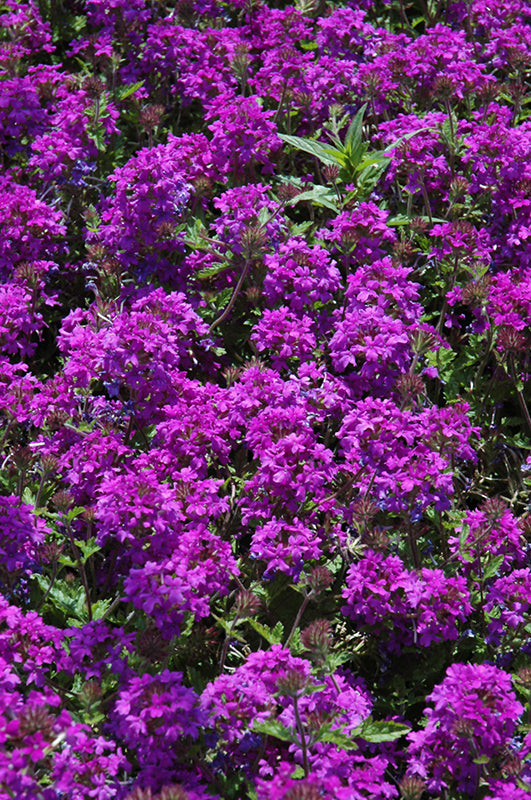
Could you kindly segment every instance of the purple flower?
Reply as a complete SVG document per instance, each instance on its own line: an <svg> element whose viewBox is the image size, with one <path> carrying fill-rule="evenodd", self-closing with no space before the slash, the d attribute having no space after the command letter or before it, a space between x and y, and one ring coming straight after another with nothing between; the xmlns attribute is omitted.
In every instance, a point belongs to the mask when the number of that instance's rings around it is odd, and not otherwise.
<svg viewBox="0 0 531 800"><path fill-rule="evenodd" d="M448 668L444 679L427 698L433 705L425 710L427 724L423 730L410 734L409 761L411 771L428 781L430 791L439 792L444 789L461 791L471 795L477 790L483 770L482 762L493 768L509 746L524 706L518 702L512 689L510 675L497 667L486 664L454 664Z"/></svg>

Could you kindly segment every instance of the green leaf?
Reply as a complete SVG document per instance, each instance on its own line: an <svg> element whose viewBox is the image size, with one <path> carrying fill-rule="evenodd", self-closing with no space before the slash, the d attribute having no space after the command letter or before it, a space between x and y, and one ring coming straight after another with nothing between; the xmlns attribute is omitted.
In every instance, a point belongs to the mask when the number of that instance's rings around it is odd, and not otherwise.
<svg viewBox="0 0 531 800"><path fill-rule="evenodd" d="M109 607L112 601L109 599L104 599L96 602L92 604L92 616L93 620L98 620L102 618Z"/></svg>
<svg viewBox="0 0 531 800"><path fill-rule="evenodd" d="M73 560L69 557L65 555L61 554L58 559L58 562L64 566L66 566L72 568L76 568L77 566L77 562Z"/></svg>
<svg viewBox="0 0 531 800"><path fill-rule="evenodd" d="M251 617L248 617L246 621L250 624L253 629L258 633L270 644L281 644L284 632L284 627L279 621L272 630L269 626L264 625Z"/></svg>
<svg viewBox="0 0 531 800"><path fill-rule="evenodd" d="M359 748L351 736L348 736L339 730L331 730L331 723L327 723L322 725L320 730L316 736L315 741L334 744L344 750L355 750Z"/></svg>
<svg viewBox="0 0 531 800"><path fill-rule="evenodd" d="M295 772L292 772L290 777L295 780L299 780L305 777L305 775L304 768L300 765L298 765L294 771Z"/></svg>
<svg viewBox="0 0 531 800"><path fill-rule="evenodd" d="M200 270L196 273L196 277L200 280L205 280L220 274L228 269L233 265L227 262L218 262L218 263Z"/></svg>
<svg viewBox="0 0 531 800"><path fill-rule="evenodd" d="M490 757L486 755L482 755L478 757L473 759L473 763L480 765L488 763L490 761Z"/></svg>
<svg viewBox="0 0 531 800"><path fill-rule="evenodd" d="M116 96L118 101L122 101L126 99L143 86L144 80L136 83L119 87L116 91Z"/></svg>
<svg viewBox="0 0 531 800"><path fill-rule="evenodd" d="M292 225L290 232L292 237L300 236L304 235L313 224L311 220L307 220L298 224Z"/></svg>
<svg viewBox="0 0 531 800"><path fill-rule="evenodd" d="M297 149L308 153L316 157L323 162L329 164L334 164L339 166L343 166L345 162L345 156L340 150L332 146L313 140L300 137L283 134L278 134L280 138L288 144Z"/></svg>
<svg viewBox="0 0 531 800"><path fill-rule="evenodd" d="M309 201L315 204L323 206L328 208L336 213L340 212L337 203L337 196L334 190L328 187L317 185L308 191L301 193L291 200L291 204L294 205L300 202Z"/></svg>
<svg viewBox="0 0 531 800"><path fill-rule="evenodd" d="M101 547L96 544L96 537L92 537L86 541L82 540L75 540L75 543L78 547L82 555L82 563L85 564L88 559L94 554L100 551Z"/></svg>
<svg viewBox="0 0 531 800"><path fill-rule="evenodd" d="M396 227L403 226L409 224L411 220L407 215L403 214L398 214L393 217L389 218L386 222L386 226Z"/></svg>
<svg viewBox="0 0 531 800"><path fill-rule="evenodd" d="M484 570L483 577L487 579L495 576L503 563L505 556L502 554L493 559L487 566Z"/></svg>
<svg viewBox="0 0 531 800"><path fill-rule="evenodd" d="M362 128L364 115L367 107L367 103L365 103L356 114L345 135L345 148L354 166L357 165L361 155L362 145Z"/></svg>
<svg viewBox="0 0 531 800"><path fill-rule="evenodd" d="M213 615L217 622L220 626L231 639L235 639L240 642L244 643L246 642L245 638L238 634L235 629L233 622L225 620L224 618Z"/></svg>
<svg viewBox="0 0 531 800"><path fill-rule="evenodd" d="M388 167L390 162L389 158L379 163L372 164L366 167L359 173L358 180L360 187L366 191L372 190L378 182L385 171Z"/></svg>
<svg viewBox="0 0 531 800"><path fill-rule="evenodd" d="M197 248L198 247L204 248L206 244L204 238L207 234L207 230L201 220L196 217L193 221L186 226L185 237L185 242L188 246Z"/></svg>
<svg viewBox="0 0 531 800"><path fill-rule="evenodd" d="M76 506L68 510L66 514L66 521L68 524L85 512L85 508L80 506Z"/></svg>
<svg viewBox="0 0 531 800"><path fill-rule="evenodd" d="M352 736L361 738L368 742L375 743L391 741L396 740L411 730L409 726L391 721L374 721L370 717L353 731Z"/></svg>
<svg viewBox="0 0 531 800"><path fill-rule="evenodd" d="M392 150L403 142L408 140L417 135L424 132L431 131L429 130L435 131L436 129L428 127L407 133L397 139L385 148L382 152L383 155L392 151Z"/></svg>
<svg viewBox="0 0 531 800"><path fill-rule="evenodd" d="M270 720L258 721L255 722L252 728L253 732L261 733L272 736L280 740L296 744L298 739L294 736L294 732L285 727L280 721L271 719Z"/></svg>

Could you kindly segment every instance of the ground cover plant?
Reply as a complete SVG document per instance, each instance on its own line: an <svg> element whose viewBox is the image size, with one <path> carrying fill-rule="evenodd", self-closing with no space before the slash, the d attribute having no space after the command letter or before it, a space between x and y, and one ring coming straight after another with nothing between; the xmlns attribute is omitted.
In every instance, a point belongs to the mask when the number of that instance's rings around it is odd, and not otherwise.
<svg viewBox="0 0 531 800"><path fill-rule="evenodd" d="M464 800L523 800L531 790L531 516L529 507L531 420L531 9L527 0L298 0L294 5L280 0L1 0L0 22L0 798L23 800Z"/></svg>

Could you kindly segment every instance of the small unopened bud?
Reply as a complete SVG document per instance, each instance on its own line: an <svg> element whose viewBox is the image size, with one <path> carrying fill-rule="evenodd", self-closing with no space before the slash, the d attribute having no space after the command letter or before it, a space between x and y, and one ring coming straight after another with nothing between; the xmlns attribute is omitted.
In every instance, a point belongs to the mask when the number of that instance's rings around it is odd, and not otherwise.
<svg viewBox="0 0 531 800"><path fill-rule="evenodd" d="M490 280L488 276L482 276L479 280L470 282L465 285L462 290L462 299L464 304L468 306L482 306L487 301L489 293Z"/></svg>
<svg viewBox="0 0 531 800"><path fill-rule="evenodd" d="M41 457L41 468L44 475L47 476L54 474L56 471L58 463L57 457L52 454L46 454Z"/></svg>
<svg viewBox="0 0 531 800"><path fill-rule="evenodd" d="M41 561L48 564L57 562L63 550L63 545L60 545L55 542L51 542L43 545L39 550L39 556Z"/></svg>
<svg viewBox="0 0 531 800"><path fill-rule="evenodd" d="M250 225L243 233L241 238L242 248L242 254L246 260L247 259L259 258L262 254L266 245L266 235L262 226L258 225Z"/></svg>
<svg viewBox="0 0 531 800"><path fill-rule="evenodd" d="M283 800L323 800L323 794L320 788L314 783L307 780L303 780L289 788L282 796Z"/></svg>
<svg viewBox="0 0 531 800"><path fill-rule="evenodd" d="M308 583L312 592L316 595L323 592L332 585L334 578L330 570L322 566L316 566L311 571L308 577Z"/></svg>
<svg viewBox="0 0 531 800"><path fill-rule="evenodd" d="M261 287L257 286L251 286L246 289L245 294L247 298L252 305L257 306L260 301L262 294Z"/></svg>
<svg viewBox="0 0 531 800"><path fill-rule="evenodd" d="M438 340L436 332L423 328L418 328L411 334L410 342L413 353L420 356L433 349L438 344Z"/></svg>
<svg viewBox="0 0 531 800"><path fill-rule="evenodd" d="M427 220L426 220L421 217L413 217L410 222L410 227L413 233L417 234L421 234L425 232L428 228L428 224Z"/></svg>
<svg viewBox="0 0 531 800"><path fill-rule="evenodd" d="M26 447L20 447L14 452L13 459L14 463L17 468L24 471L28 469L32 464L34 456L33 452L30 448Z"/></svg>
<svg viewBox="0 0 531 800"><path fill-rule="evenodd" d="M284 183L279 186L278 192L278 197L281 203L286 203L298 196L303 191L293 184L289 183Z"/></svg>
<svg viewBox="0 0 531 800"><path fill-rule="evenodd" d="M339 167L336 165L330 165L326 164L323 169L323 175L327 182L334 183L337 179L339 175Z"/></svg>
<svg viewBox="0 0 531 800"><path fill-rule="evenodd" d="M65 490L61 490L52 496L52 501L58 511L62 513L66 512L73 504L74 499L71 493Z"/></svg>
<svg viewBox="0 0 531 800"><path fill-rule="evenodd" d="M307 685L307 678L299 671L295 669L286 670L285 674L277 679L277 690L280 695L295 698L302 694Z"/></svg>
<svg viewBox="0 0 531 800"><path fill-rule="evenodd" d="M521 683L526 689L531 689L531 667L524 667L517 672L515 676L519 683Z"/></svg>
<svg viewBox="0 0 531 800"><path fill-rule="evenodd" d="M433 94L436 98L444 101L449 99L454 95L455 89L455 83L452 78L446 75L442 75L436 79L433 89Z"/></svg>
<svg viewBox="0 0 531 800"><path fill-rule="evenodd" d="M83 707L88 708L100 699L103 695L103 690L96 680L93 679L86 682L78 694L78 699Z"/></svg>
<svg viewBox="0 0 531 800"><path fill-rule="evenodd" d="M503 777L510 778L518 777L523 772L524 764L520 757L516 754L509 753L501 765L501 769L500 770Z"/></svg>
<svg viewBox="0 0 531 800"><path fill-rule="evenodd" d="M18 735L23 738L39 733L46 739L50 739L53 732L54 719L49 714L47 710L40 705L35 707L27 707L22 710L18 718L19 726L18 731Z"/></svg>
<svg viewBox="0 0 531 800"><path fill-rule="evenodd" d="M399 786L400 793L403 800L420 800L425 788L425 783L420 778L413 776L405 776L400 783Z"/></svg>
<svg viewBox="0 0 531 800"><path fill-rule="evenodd" d="M208 196L212 193L213 184L210 178L204 175L200 175L193 180L192 183L197 197Z"/></svg>
<svg viewBox="0 0 531 800"><path fill-rule="evenodd" d="M242 82L247 76L251 60L247 47L244 45L240 45L237 49L234 57L231 62L231 68L235 76Z"/></svg>
<svg viewBox="0 0 531 800"><path fill-rule="evenodd" d="M169 650L168 642L157 629L149 627L138 635L137 646L139 654L151 662L162 661L167 659Z"/></svg>
<svg viewBox="0 0 531 800"><path fill-rule="evenodd" d="M372 523L379 510L377 505L373 501L366 497L362 497L356 500L355 500L351 508L352 519L354 524L360 529L363 529Z"/></svg>
<svg viewBox="0 0 531 800"><path fill-rule="evenodd" d="M304 629L301 635L301 642L312 658L321 663L324 662L332 644L332 636L331 625L329 621L324 619L317 619Z"/></svg>
<svg viewBox="0 0 531 800"><path fill-rule="evenodd" d="M223 372L223 376L225 380L227 387L231 386L239 377L241 373L241 369L235 366L231 366L226 368Z"/></svg>
<svg viewBox="0 0 531 800"><path fill-rule="evenodd" d="M450 186L450 192L453 197L460 197L465 195L470 185L468 180L462 176L457 176L451 181Z"/></svg>
<svg viewBox="0 0 531 800"><path fill-rule="evenodd" d="M359 241L360 237L359 233L356 228L347 228L342 232L341 237L341 244L344 250L348 250L352 249Z"/></svg>
<svg viewBox="0 0 531 800"><path fill-rule="evenodd" d="M425 393L426 389L424 382L420 376L416 374L405 373L399 376L396 381L396 388L403 402L409 401L417 398Z"/></svg>
<svg viewBox="0 0 531 800"><path fill-rule="evenodd" d="M165 111L164 105L146 105L141 111L139 117L139 121L144 131L148 133L153 131L156 126L160 124L162 118Z"/></svg>
<svg viewBox="0 0 531 800"><path fill-rule="evenodd" d="M410 242L404 241L399 241L395 243L393 250L393 259L395 263L407 265L411 260L414 254L414 250Z"/></svg>
<svg viewBox="0 0 531 800"><path fill-rule="evenodd" d="M39 285L41 278L40 274L33 263L25 261L16 266L15 274L16 278L26 283L29 288L34 289Z"/></svg>
<svg viewBox="0 0 531 800"><path fill-rule="evenodd" d="M363 532L362 539L363 543L368 547L377 552L384 552L388 549L389 543L389 538L385 531L377 527L375 528L370 528Z"/></svg>
<svg viewBox="0 0 531 800"><path fill-rule="evenodd" d="M105 84L100 79L95 76L89 76L84 80L83 84L83 88L91 99L96 99L100 97L105 88Z"/></svg>
<svg viewBox="0 0 531 800"><path fill-rule="evenodd" d="M494 523L498 522L501 520L508 508L507 502L502 498L497 496L493 496L484 501L479 508L486 516L489 522Z"/></svg>
<svg viewBox="0 0 531 800"><path fill-rule="evenodd" d="M88 524L93 524L96 519L96 510L94 506L87 506L84 510L82 516L84 521Z"/></svg>
<svg viewBox="0 0 531 800"><path fill-rule="evenodd" d="M46 421L51 431L57 431L61 429L69 419L68 413L61 410L57 410L52 412L47 418Z"/></svg>
<svg viewBox="0 0 531 800"><path fill-rule="evenodd" d="M237 618L245 618L253 616L260 609L260 599L254 594L247 590L242 590L237 595L234 608Z"/></svg>
<svg viewBox="0 0 531 800"><path fill-rule="evenodd" d="M499 331L497 342L501 350L508 353L524 352L528 350L529 344L527 336L522 332L510 327L504 327Z"/></svg>

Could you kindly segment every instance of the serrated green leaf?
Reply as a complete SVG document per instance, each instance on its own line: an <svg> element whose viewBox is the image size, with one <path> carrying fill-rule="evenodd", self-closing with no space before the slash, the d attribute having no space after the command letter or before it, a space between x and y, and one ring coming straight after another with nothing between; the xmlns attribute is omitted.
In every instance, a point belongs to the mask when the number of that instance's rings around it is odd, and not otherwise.
<svg viewBox="0 0 531 800"><path fill-rule="evenodd" d="M401 737L411 730L409 726L399 723L391 721L374 721L370 717L353 731L352 736L361 738L368 742L375 743L391 741Z"/></svg>
<svg viewBox="0 0 531 800"><path fill-rule="evenodd" d="M59 556L58 561L61 564L68 567L73 568L77 567L77 562L73 560L67 556L63 554Z"/></svg>
<svg viewBox="0 0 531 800"><path fill-rule="evenodd" d="M120 87L116 90L116 96L119 101L122 101L126 99L143 86L144 80L136 83Z"/></svg>
<svg viewBox="0 0 531 800"><path fill-rule="evenodd" d="M202 221L198 218L194 218L194 220L186 226L184 239L186 244L192 247L204 247L206 244L203 237L207 235L207 231Z"/></svg>
<svg viewBox="0 0 531 800"><path fill-rule="evenodd" d="M112 600L104 599L96 602L92 604L92 616L93 620L98 620L102 618L107 610L111 604Z"/></svg>
<svg viewBox="0 0 531 800"><path fill-rule="evenodd" d="M307 220L299 224L292 225L290 232L293 237L300 236L304 235L313 224L311 220Z"/></svg>
<svg viewBox="0 0 531 800"><path fill-rule="evenodd" d="M83 564L93 555L101 550L100 546L96 544L96 537L92 537L86 541L82 540L75 540L75 543L78 547L82 555L82 560L81 558Z"/></svg>
<svg viewBox="0 0 531 800"><path fill-rule="evenodd" d="M261 733L272 736L283 741L297 744L297 739L294 735L294 732L285 727L280 721L271 719L270 720L256 721L255 722L252 728L253 732Z"/></svg>
<svg viewBox="0 0 531 800"><path fill-rule="evenodd" d="M236 632L235 627L232 621L225 620L224 618L213 615L219 625L231 639L235 639L240 642L246 642L245 638L240 635Z"/></svg>
<svg viewBox="0 0 531 800"><path fill-rule="evenodd" d="M327 164L333 164L339 166L343 166L345 162L345 155L338 148L313 140L300 137L283 134L278 134L281 139L288 144L297 149L308 153L316 157L323 162Z"/></svg>
<svg viewBox="0 0 531 800"><path fill-rule="evenodd" d="M316 741L334 744L344 750L356 750L358 747L351 737L348 736L337 730L322 730L317 735Z"/></svg>
<svg viewBox="0 0 531 800"><path fill-rule="evenodd" d="M66 514L66 521L71 522L85 512L85 508L80 506L76 506L68 510Z"/></svg>
<svg viewBox="0 0 531 800"><path fill-rule="evenodd" d="M292 772L290 777L295 780L298 780L304 778L305 776L304 768L300 765L299 765L295 768L294 772Z"/></svg>
<svg viewBox="0 0 531 800"><path fill-rule="evenodd" d="M488 579L495 576L503 563L505 556L502 554L493 559L487 566L484 570L483 575L484 579Z"/></svg>
<svg viewBox="0 0 531 800"><path fill-rule="evenodd" d="M326 207L337 213L339 212L339 208L337 204L337 197L334 191L328 187L318 185L313 187L313 189L306 192L301 193L291 200L291 204L294 205L300 202L307 201Z"/></svg>
<svg viewBox="0 0 531 800"><path fill-rule="evenodd" d="M248 617L246 621L250 624L253 629L258 633L270 644L280 644L282 641L284 629L280 622L276 624L274 629L269 628L268 626L264 625L251 617Z"/></svg>
<svg viewBox="0 0 531 800"><path fill-rule="evenodd" d="M196 277L201 280L204 280L215 276L225 271L231 267L231 264L227 262L220 262L211 266L200 270L196 273Z"/></svg>

